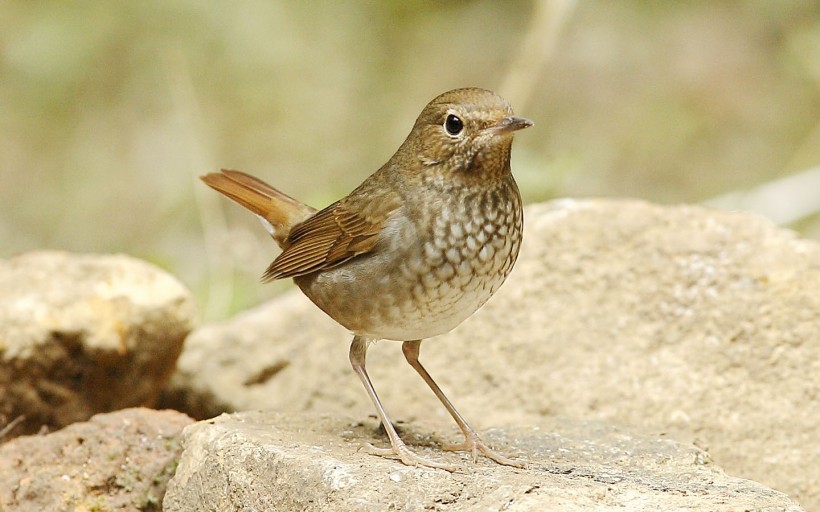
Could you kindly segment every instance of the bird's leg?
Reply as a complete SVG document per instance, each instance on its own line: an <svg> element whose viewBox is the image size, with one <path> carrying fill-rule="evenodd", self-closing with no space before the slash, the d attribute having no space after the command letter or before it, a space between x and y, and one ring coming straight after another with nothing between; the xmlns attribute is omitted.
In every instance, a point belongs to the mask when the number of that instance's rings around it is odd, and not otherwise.
<svg viewBox="0 0 820 512"><path fill-rule="evenodd" d="M384 410L366 371L365 364L368 339L355 335L352 341L349 354L351 365L363 384L375 407L379 418L387 432L391 445L391 449L379 449L368 444L368 449L371 454L383 456L396 456L405 464L411 466L424 466L451 471L455 471L455 467L423 458L412 452L400 438Z"/></svg>
<svg viewBox="0 0 820 512"><path fill-rule="evenodd" d="M497 453L487 446L480 438L475 430L471 428L452 404L419 361L419 355L421 340L413 341L405 341L402 346L403 353L407 361L419 374L432 390L453 418L465 436L464 444L442 446L446 450L463 450L471 454L475 462L478 452L500 464L523 468L524 462L513 460Z"/></svg>

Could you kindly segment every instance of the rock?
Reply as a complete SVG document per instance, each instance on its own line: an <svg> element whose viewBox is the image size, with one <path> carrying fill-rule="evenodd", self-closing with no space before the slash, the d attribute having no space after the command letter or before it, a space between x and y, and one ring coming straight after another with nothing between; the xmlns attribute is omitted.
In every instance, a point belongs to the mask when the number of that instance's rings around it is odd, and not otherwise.
<svg viewBox="0 0 820 512"><path fill-rule="evenodd" d="M785 495L748 480L730 477L708 462L708 455L694 447L597 424L546 419L539 427L492 431L485 437L498 447L511 447L527 455L530 465L524 470L500 466L481 458L475 464L459 454L430 449L433 440L412 427L403 433L423 456L443 459L464 469L452 474L441 470L407 467L394 460L369 455L358 448L364 442L387 446L386 436L377 435L374 421L369 428L355 421L310 414L284 414L249 412L223 416L187 427L183 435L185 450L163 501L164 512L187 512L195 509L228 511L297 510L303 511L474 510L708 510L713 512L748 510L792 512L803 510Z"/></svg>
<svg viewBox="0 0 820 512"><path fill-rule="evenodd" d="M159 510L168 481L175 471L181 450L179 439L182 429L194 420L176 411L157 411L145 409L128 409L112 413L95 415L89 422L77 423L51 434L19 437L0 446L0 510L20 512L62 511L83 512L114 510Z"/></svg>
<svg viewBox="0 0 820 512"><path fill-rule="evenodd" d="M153 266L126 256L80 255L57 252L34 252L0 262L0 427L20 416L25 418L13 434L36 432L42 427L56 428L87 419L95 413L154 403L162 387L173 369L184 340L194 323L195 311L191 294L176 279Z"/></svg>
<svg viewBox="0 0 820 512"><path fill-rule="evenodd" d="M607 422L663 432L707 448L717 463L731 474L753 479L790 494L809 509L820 510L820 407L820 247L753 215L715 211L693 206L663 207L635 201L590 200L553 202L529 207L525 213L525 236L519 261L507 282L486 306L452 332L423 343L421 359L461 412L479 430L495 425L534 424L557 415ZM191 334L172 384L176 403L210 415L223 410L318 411L362 418L374 410L348 363L349 336L296 290L222 324L205 326ZM381 342L368 352L368 370L392 419L450 426L451 420L421 380L404 361L398 343Z"/></svg>
<svg viewBox="0 0 820 512"><path fill-rule="evenodd" d="M339 399L341 393L344 404L334 403L329 410L342 410L345 406L364 405L367 397L349 366L347 351L352 337L340 326L327 317L298 291L294 290L257 308L240 314L228 322L207 325L192 331L160 405L184 411L195 418L204 419L226 412L256 408L298 411L310 409L313 402L322 410L326 403Z"/></svg>

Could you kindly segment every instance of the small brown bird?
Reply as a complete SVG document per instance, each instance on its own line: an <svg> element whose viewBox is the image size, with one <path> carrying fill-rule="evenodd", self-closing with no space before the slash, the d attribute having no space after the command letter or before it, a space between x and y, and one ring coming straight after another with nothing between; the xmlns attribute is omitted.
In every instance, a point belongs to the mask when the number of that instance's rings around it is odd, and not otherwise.
<svg viewBox="0 0 820 512"><path fill-rule="evenodd" d="M391 449L370 448L373 454L398 457L403 463L452 470L452 466L419 457L403 443L385 412L365 369L367 343L380 339L401 340L404 356L437 396L466 437L463 444L445 448L469 451L475 461L478 452L501 464L520 467L524 464L492 451L460 415L419 361L420 341L450 331L480 308L504 282L517 258L522 236L522 207L519 192L509 167L513 132L533 125L530 120L514 116L510 105L495 93L474 87L449 91L433 99L422 111L407 138L390 160L347 196L318 212L252 176L231 169L201 177L206 184L258 215L282 250L264 274L265 281L292 277L301 290L328 315L354 334L349 355L352 366L367 390L391 442Z"/></svg>

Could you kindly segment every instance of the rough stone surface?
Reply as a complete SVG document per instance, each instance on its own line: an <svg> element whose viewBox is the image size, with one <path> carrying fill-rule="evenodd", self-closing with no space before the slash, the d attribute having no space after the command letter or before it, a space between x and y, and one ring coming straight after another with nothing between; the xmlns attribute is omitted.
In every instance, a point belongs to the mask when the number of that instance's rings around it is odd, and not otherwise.
<svg viewBox="0 0 820 512"><path fill-rule="evenodd" d="M486 436L493 444L526 453L530 465L523 471L480 460L476 464L455 453L445 453L431 447L434 441L429 435L419 435L415 426L404 430L404 436L425 456L442 458L463 468L457 472L407 467L393 460L369 455L359 448L363 442L386 445L372 421L367 428L360 423L309 414L252 413L223 416L187 427L183 435L185 450L163 501L165 512L186 512L196 510L243 511L283 510L320 511L444 510L448 511L487 510L528 511L542 510L585 511L589 510L738 511L802 511L785 495L753 482L728 476L708 462L708 456L697 448L654 437L632 434L610 426L554 420L534 428L490 431Z"/></svg>
<svg viewBox="0 0 820 512"><path fill-rule="evenodd" d="M529 425L557 415L644 428L703 446L725 471L786 492L810 510L820 510L820 300L820 247L753 215L720 212L692 206L662 207L634 201L559 201L530 207L525 211L525 235L519 262L505 285L485 307L452 332L423 343L421 359L465 417L481 430L494 425ZM349 367L347 353L350 337L296 290L222 324L206 326L194 332L187 343L169 397L195 414L208 415L224 410L265 409L280 411L312 410L361 418L372 413L372 405ZM368 370L392 419L450 426L450 418L402 357L398 343L381 342L368 351Z"/></svg>
<svg viewBox="0 0 820 512"><path fill-rule="evenodd" d="M0 261L0 427L20 416L25 418L11 434L33 433L44 427L56 428L87 419L93 414L132 406L153 404L173 368L186 336L194 324L195 311L191 294L175 278L144 262L125 256L81 255L58 252L35 252Z"/></svg>
<svg viewBox="0 0 820 512"><path fill-rule="evenodd" d="M183 428L194 420L176 411L156 411L145 409L128 409L112 413L96 415L89 422L76 423L52 434L19 437L0 446L0 511L29 512L83 512L120 510L141 511L160 510L167 483L175 471L181 451L179 439Z"/></svg>

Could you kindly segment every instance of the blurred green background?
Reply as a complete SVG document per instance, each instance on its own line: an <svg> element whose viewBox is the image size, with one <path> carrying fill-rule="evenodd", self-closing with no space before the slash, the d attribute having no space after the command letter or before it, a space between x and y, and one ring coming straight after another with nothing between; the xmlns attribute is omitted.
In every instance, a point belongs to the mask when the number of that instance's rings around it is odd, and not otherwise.
<svg viewBox="0 0 820 512"><path fill-rule="evenodd" d="M319 208L348 192L392 155L429 99L450 88L473 85L493 89L509 99L518 114L534 119L537 126L517 136L512 166L528 203L556 197L627 196L664 203L699 202L760 211L808 236L820 239L820 1L779 0L654 2L640 0L612 1L314 2L241 1L43 2L4 0L0 18L0 257L45 247L84 252L125 252L151 261L172 272L195 291L205 318L221 318L281 291L286 283L260 286L257 279L278 250L254 218L197 181L197 175L224 167L246 170ZM774 193L736 194L757 186ZM778 208L798 206L797 211L778 217ZM777 181L790 176L802 176L802 181Z"/></svg>

